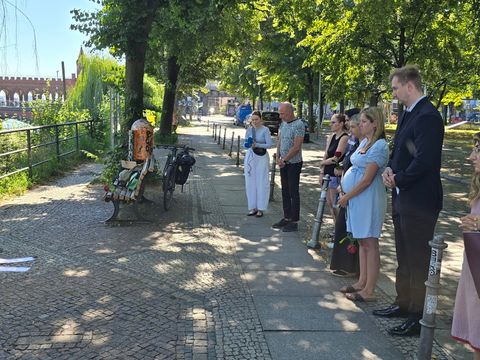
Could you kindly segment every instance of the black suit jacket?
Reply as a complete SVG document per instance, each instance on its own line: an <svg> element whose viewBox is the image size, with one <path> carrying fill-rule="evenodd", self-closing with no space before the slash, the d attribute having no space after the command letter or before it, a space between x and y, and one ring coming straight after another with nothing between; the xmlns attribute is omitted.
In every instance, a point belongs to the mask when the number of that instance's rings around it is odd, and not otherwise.
<svg viewBox="0 0 480 360"><path fill-rule="evenodd" d="M395 174L395 182L399 190L398 195L396 189L392 189L393 199L393 212L402 215L417 215L426 216L431 215L436 216L442 208L443 191L440 178L441 156L444 133L443 121L439 113L427 98L423 98L416 105L410 114L404 113L398 124L394 139L394 147L390 157L389 165Z"/></svg>

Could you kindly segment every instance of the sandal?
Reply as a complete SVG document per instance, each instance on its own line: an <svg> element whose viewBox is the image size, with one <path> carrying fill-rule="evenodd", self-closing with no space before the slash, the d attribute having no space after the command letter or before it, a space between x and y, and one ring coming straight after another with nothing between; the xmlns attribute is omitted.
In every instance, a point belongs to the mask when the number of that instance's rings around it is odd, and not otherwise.
<svg viewBox="0 0 480 360"><path fill-rule="evenodd" d="M346 298L354 302L375 302L377 301L376 297L369 298L365 298L361 295L358 293L347 293L346 296Z"/></svg>
<svg viewBox="0 0 480 360"><path fill-rule="evenodd" d="M345 287L344 287L340 289L340 293L341 292L345 294L355 293L362 290L363 289L357 289L350 285Z"/></svg>
<svg viewBox="0 0 480 360"><path fill-rule="evenodd" d="M263 216L263 212L261 211L257 211L256 215L254 215L258 218L262 217Z"/></svg>

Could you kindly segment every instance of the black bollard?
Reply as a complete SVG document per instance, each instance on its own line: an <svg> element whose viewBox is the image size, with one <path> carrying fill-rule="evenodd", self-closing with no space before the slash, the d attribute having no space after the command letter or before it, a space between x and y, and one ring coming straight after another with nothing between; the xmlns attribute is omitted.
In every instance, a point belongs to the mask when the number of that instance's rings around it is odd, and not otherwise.
<svg viewBox="0 0 480 360"><path fill-rule="evenodd" d="M233 149L234 137L234 132L232 132L232 137L231 141L230 150L228 156L231 157Z"/></svg>
<svg viewBox="0 0 480 360"><path fill-rule="evenodd" d="M240 163L240 136L238 136L237 141L237 153L236 166L239 167Z"/></svg>
<svg viewBox="0 0 480 360"><path fill-rule="evenodd" d="M426 287L425 301L424 305L423 316L420 322L422 327L416 360L429 360L431 359L434 336L436 311L438 302L438 295L440 287L440 276L443 251L448 245L444 243L443 236L437 235L429 243L432 248L429 269L428 278L425 283Z"/></svg>
<svg viewBox="0 0 480 360"><path fill-rule="evenodd" d="M327 195L328 185L330 181L330 175L326 174L323 178L323 186L322 186L318 205L317 212L316 216L314 220L314 225L312 231L312 236L308 243L307 242L307 247L312 249L317 247L319 242L319 237L323 216L325 208Z"/></svg>
<svg viewBox="0 0 480 360"><path fill-rule="evenodd" d="M223 149L225 149L226 136L226 132L227 130L225 126L224 130L223 145Z"/></svg>
<svg viewBox="0 0 480 360"><path fill-rule="evenodd" d="M217 143L219 145L220 145L221 139L221 130L222 128L220 124L219 129Z"/></svg>
<svg viewBox="0 0 480 360"><path fill-rule="evenodd" d="M272 159L271 169L270 178L270 189L269 202L274 201L274 191L275 183L276 163L276 154L273 154Z"/></svg>

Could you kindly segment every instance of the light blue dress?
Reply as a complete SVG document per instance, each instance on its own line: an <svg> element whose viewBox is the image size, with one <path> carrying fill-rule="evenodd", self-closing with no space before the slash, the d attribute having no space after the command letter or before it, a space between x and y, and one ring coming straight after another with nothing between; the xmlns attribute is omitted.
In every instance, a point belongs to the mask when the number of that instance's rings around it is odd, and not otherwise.
<svg viewBox="0 0 480 360"><path fill-rule="evenodd" d="M387 192L382 180L381 175L384 170L388 160L388 144L384 139L380 139L375 142L365 154L360 153L367 142L365 138L354 153L350 158L352 165L342 178L342 188L345 193L351 191L364 175L368 164L373 162L377 164L379 168L371 184L362 192L348 201L347 212L347 231L352 233L352 236L357 239L362 239L370 237L379 238L384 220L387 206Z"/></svg>

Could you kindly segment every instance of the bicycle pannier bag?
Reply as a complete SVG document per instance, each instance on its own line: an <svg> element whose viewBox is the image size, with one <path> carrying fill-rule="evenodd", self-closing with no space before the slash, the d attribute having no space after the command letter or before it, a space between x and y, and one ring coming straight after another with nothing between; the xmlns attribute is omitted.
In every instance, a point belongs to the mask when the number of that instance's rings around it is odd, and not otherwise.
<svg viewBox="0 0 480 360"><path fill-rule="evenodd" d="M196 161L194 157L188 154L184 154L178 159L178 163L175 179L175 183L179 185L183 185L185 184L187 180L192 167L195 163Z"/></svg>

